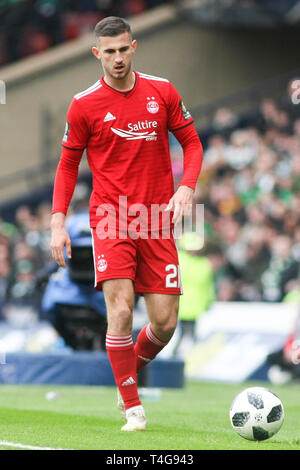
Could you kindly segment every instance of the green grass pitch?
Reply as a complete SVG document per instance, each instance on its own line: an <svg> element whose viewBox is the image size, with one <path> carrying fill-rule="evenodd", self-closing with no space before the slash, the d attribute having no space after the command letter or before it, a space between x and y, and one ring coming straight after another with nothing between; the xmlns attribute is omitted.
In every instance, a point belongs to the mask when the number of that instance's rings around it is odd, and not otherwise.
<svg viewBox="0 0 300 470"><path fill-rule="evenodd" d="M116 390L112 387L44 386L0 385L0 449L21 450L22 447L11 447L8 443L40 447L82 450L237 450L300 450L299 422L300 423L299 385L270 386L270 384L256 383L235 385L188 382L184 389L162 389L161 400L156 402L144 401L149 426L145 432L124 433L120 431L123 422L116 407ZM243 389L254 385L261 385L271 389L281 398L285 409L285 420L279 432L268 440L260 442L250 442L237 435L231 427L229 419L229 409L234 396ZM59 393L60 399L48 401L45 397L46 393L53 390Z"/></svg>

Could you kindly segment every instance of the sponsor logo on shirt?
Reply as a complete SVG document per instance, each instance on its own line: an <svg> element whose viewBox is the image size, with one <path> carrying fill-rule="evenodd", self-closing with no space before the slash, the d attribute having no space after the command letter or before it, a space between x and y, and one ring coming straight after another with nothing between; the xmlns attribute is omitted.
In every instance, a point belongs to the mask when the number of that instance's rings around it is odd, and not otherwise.
<svg viewBox="0 0 300 470"><path fill-rule="evenodd" d="M128 123L128 129L124 129L116 128L111 127L111 130L117 135L128 140L138 140L143 139L149 141L157 140L157 134L156 129L158 125L157 121L149 121L139 121L136 123Z"/></svg>

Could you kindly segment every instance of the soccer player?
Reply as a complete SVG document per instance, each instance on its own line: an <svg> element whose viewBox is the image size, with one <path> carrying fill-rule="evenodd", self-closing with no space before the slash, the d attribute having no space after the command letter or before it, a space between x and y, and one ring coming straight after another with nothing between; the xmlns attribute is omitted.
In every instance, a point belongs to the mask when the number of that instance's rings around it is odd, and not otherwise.
<svg viewBox="0 0 300 470"><path fill-rule="evenodd" d="M107 323L106 348L118 390L118 406L127 423L121 429L127 431L145 430L146 426L145 412L138 395L137 373L157 355L169 342L176 328L179 299L181 287L178 257L172 231L174 226L191 208L195 186L202 164L202 147L191 116L170 80L135 71L133 67L133 58L138 42L133 39L130 26L124 19L116 17L106 17L95 26L96 45L92 49L94 56L102 63L103 75L95 84L75 95L68 110L66 127L62 143L62 151L55 178L51 225L52 234L51 243L52 255L59 265L65 267L64 247L67 257L71 258L71 242L65 227L65 219L77 179L79 162L85 149L93 178L93 189L90 201L90 222L93 240L95 275L95 289L103 289L107 310ZM168 137L168 131L172 132L181 144L184 155L184 174L175 193L174 188ZM135 346L132 339L132 322L135 293L144 295L150 322L140 331ZM169 226L164 221L167 213Z"/></svg>

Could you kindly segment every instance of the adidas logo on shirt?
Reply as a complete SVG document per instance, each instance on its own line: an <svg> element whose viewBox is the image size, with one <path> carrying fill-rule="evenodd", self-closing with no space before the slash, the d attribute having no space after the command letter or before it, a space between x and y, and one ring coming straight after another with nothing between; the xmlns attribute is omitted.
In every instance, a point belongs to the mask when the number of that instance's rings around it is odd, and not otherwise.
<svg viewBox="0 0 300 470"><path fill-rule="evenodd" d="M115 120L117 118L114 116L109 112L108 112L105 117L104 120L104 122L111 121L111 120Z"/></svg>
<svg viewBox="0 0 300 470"><path fill-rule="evenodd" d="M136 383L134 379L130 376L130 377L120 385L124 386L128 386Z"/></svg>

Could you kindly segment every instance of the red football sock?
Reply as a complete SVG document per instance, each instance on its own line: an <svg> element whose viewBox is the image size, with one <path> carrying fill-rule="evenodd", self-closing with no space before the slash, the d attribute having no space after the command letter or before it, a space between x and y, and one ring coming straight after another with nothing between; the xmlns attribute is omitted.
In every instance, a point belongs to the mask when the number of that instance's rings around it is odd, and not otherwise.
<svg viewBox="0 0 300 470"><path fill-rule="evenodd" d="M136 361L133 342L131 335L121 336L112 335L106 334L106 348L107 352L113 372L116 384L121 394L124 401L125 409L128 409L135 406L141 405L141 402L139 398L137 384Z"/></svg>
<svg viewBox="0 0 300 470"><path fill-rule="evenodd" d="M135 351L136 359L137 373L148 363L155 358L156 355L167 345L169 341L164 342L157 338L152 331L150 324L147 324L140 332L137 338L134 350Z"/></svg>

